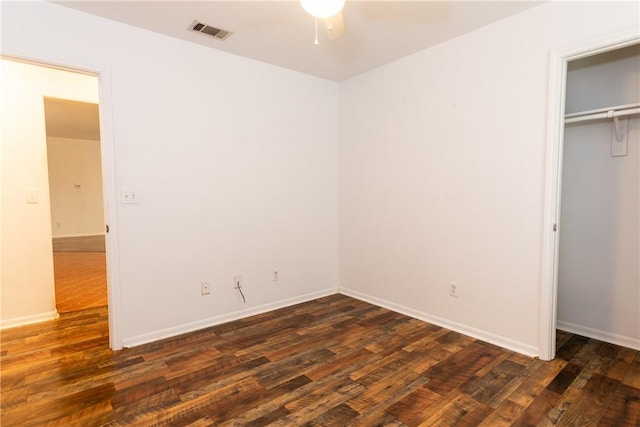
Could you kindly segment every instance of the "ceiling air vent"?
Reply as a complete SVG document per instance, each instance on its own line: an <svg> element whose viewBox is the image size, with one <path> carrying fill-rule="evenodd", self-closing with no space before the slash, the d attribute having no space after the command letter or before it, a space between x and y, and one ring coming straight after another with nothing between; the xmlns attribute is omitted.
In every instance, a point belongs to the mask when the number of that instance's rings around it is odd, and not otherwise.
<svg viewBox="0 0 640 427"><path fill-rule="evenodd" d="M226 40L229 36L233 34L232 32L217 28L200 22L195 19L188 29L192 31L205 34L210 36L219 40Z"/></svg>

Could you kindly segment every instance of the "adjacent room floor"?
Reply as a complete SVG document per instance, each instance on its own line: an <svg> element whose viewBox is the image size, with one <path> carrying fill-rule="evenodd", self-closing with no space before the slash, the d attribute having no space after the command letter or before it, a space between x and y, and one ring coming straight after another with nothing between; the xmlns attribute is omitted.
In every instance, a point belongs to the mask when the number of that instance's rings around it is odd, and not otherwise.
<svg viewBox="0 0 640 427"><path fill-rule="evenodd" d="M105 252L53 252L56 301L56 306L59 313L65 313L95 307L107 306L106 264Z"/></svg>

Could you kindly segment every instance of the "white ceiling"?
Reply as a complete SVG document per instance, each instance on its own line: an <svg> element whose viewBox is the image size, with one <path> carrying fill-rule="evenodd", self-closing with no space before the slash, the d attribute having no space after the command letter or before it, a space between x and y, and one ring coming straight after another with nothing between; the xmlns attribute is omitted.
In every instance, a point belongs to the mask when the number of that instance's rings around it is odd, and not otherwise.
<svg viewBox="0 0 640 427"><path fill-rule="evenodd" d="M335 81L341 81L499 20L518 13L542 3L541 1L361 1L347 0L343 11L347 33L338 40L330 41L326 37L323 24L319 23L319 46L314 45L314 19L304 11L297 0L257 1L161 1L155 0L133 1L75 1L56 1L65 6L242 56ZM194 19L235 33L224 42L186 30Z"/></svg>
<svg viewBox="0 0 640 427"><path fill-rule="evenodd" d="M89 103L53 98L44 98L46 133L47 137L56 137L100 141L99 115L99 108L98 104Z"/></svg>

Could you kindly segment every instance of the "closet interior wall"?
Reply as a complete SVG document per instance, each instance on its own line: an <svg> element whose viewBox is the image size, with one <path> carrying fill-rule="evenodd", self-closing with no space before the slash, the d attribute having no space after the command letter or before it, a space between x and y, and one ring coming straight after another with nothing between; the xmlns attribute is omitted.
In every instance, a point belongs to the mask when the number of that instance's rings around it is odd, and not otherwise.
<svg viewBox="0 0 640 427"><path fill-rule="evenodd" d="M611 141L614 137L612 119L601 119L566 125L564 140L558 281L557 328L632 348L640 348L640 197L639 116L635 115L619 122L624 133L628 133L628 151L626 156L612 157L611 152ZM640 46L637 45L570 62L567 75L566 110L567 114L640 102Z"/></svg>

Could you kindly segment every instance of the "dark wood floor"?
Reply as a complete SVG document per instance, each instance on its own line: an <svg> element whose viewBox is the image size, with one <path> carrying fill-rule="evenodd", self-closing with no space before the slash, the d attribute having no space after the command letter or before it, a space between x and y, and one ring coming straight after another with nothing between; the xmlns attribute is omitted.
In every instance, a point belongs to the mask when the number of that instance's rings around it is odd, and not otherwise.
<svg viewBox="0 0 640 427"><path fill-rule="evenodd" d="M537 360L341 295L336 295L115 353L109 350L105 307L64 314L58 321L6 330L1 335L1 426L38 426L43 425L88 426L108 425L279 426L418 426L585 425L640 426L640 354L632 350L565 333L559 333L558 358L550 363Z"/></svg>

